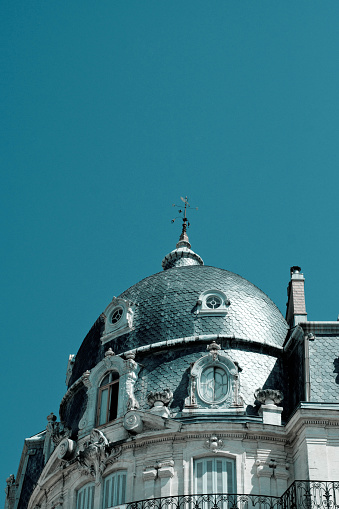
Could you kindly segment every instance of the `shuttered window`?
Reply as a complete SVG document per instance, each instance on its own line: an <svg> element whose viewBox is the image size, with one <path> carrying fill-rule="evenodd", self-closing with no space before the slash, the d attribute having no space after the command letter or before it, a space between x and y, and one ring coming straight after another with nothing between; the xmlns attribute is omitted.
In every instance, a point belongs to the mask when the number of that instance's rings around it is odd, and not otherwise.
<svg viewBox="0 0 339 509"><path fill-rule="evenodd" d="M111 508L125 503L126 499L126 471L117 471L104 479L104 502L103 509Z"/></svg>
<svg viewBox="0 0 339 509"><path fill-rule="evenodd" d="M94 509L94 483L90 483L88 484L87 484L79 490L78 490L77 494L77 498L76 509Z"/></svg>
<svg viewBox="0 0 339 509"><path fill-rule="evenodd" d="M236 493L235 466L235 461L228 458L204 458L195 460L194 465L195 494L210 494L223 493L225 494Z"/></svg>

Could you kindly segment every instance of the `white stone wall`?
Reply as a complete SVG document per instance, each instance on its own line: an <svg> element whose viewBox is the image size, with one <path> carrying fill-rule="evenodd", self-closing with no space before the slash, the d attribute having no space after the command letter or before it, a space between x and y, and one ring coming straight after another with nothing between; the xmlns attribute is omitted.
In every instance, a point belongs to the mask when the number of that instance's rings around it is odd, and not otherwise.
<svg viewBox="0 0 339 509"><path fill-rule="evenodd" d="M327 412L326 416L321 417L318 411L306 411L298 410L286 427L254 423L224 422L209 422L186 424L154 416L153 430L150 423L140 434L131 435L123 428L121 420L100 429L109 442L121 442L111 460L104 455L94 466L93 474L80 468L77 461L72 460L68 463L58 458L58 448L54 451L47 464L30 501L29 509L63 507L69 509L76 509L76 491L89 482L95 482L95 508L101 509L103 502L103 479L114 471L127 470L127 501L195 493L193 472L194 458L222 457L234 459L236 467L236 493L281 496L294 480L335 480L339 478L339 441L338 437L339 423L337 412ZM79 441L76 451L83 450L92 439L90 434ZM157 429L161 421L164 429Z"/></svg>

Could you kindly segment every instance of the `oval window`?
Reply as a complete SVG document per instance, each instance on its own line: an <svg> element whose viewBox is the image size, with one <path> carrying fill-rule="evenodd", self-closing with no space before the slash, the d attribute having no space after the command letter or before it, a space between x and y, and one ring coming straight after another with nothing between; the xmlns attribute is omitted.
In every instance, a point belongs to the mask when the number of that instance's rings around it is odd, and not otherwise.
<svg viewBox="0 0 339 509"><path fill-rule="evenodd" d="M209 403L217 403L222 401L226 396L228 392L228 378L226 373L221 367L210 366L204 370L201 374L200 381L200 390L202 399Z"/></svg>

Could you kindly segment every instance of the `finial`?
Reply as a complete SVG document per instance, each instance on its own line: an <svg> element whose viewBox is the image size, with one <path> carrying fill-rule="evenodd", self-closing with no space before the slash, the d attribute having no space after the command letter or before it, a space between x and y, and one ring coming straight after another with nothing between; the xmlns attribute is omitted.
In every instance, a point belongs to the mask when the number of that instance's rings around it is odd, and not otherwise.
<svg viewBox="0 0 339 509"><path fill-rule="evenodd" d="M182 221L183 221L182 230L179 240L179 241L176 245L177 248L183 247L187 247L189 250L191 247L187 233L187 228L191 225L188 221L187 214L187 208L192 206L188 203L188 197L186 196L185 198L181 197L181 199L184 204L184 209L181 209L179 205L173 204L174 207L178 207L179 208L179 212L179 214L183 214ZM182 216L179 216L175 218L170 222L174 223L177 218ZM196 207L195 210L198 210L198 207Z"/></svg>
<svg viewBox="0 0 339 509"><path fill-rule="evenodd" d="M179 208L179 214L183 214L171 220L173 224L177 218L182 218L183 223L180 237L175 249L166 255L162 261L162 266L164 270L174 267L180 267L192 265L203 265L203 261L200 256L192 251L187 233L187 229L190 225L187 216L187 208L190 207L187 196L185 198L181 197L182 202L184 203L184 207L174 204L172 205ZM194 210L198 210L197 206Z"/></svg>

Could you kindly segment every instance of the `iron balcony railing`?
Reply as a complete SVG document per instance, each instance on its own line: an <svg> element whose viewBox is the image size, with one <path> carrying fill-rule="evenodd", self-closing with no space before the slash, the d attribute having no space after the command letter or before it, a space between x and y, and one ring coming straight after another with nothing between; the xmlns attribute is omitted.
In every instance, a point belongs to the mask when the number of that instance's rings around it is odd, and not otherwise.
<svg viewBox="0 0 339 509"><path fill-rule="evenodd" d="M126 509L250 509L254 508L259 509L339 509L339 481L330 482L320 481L295 481L286 491L281 497L250 494L208 494L171 496L137 501L126 504Z"/></svg>

